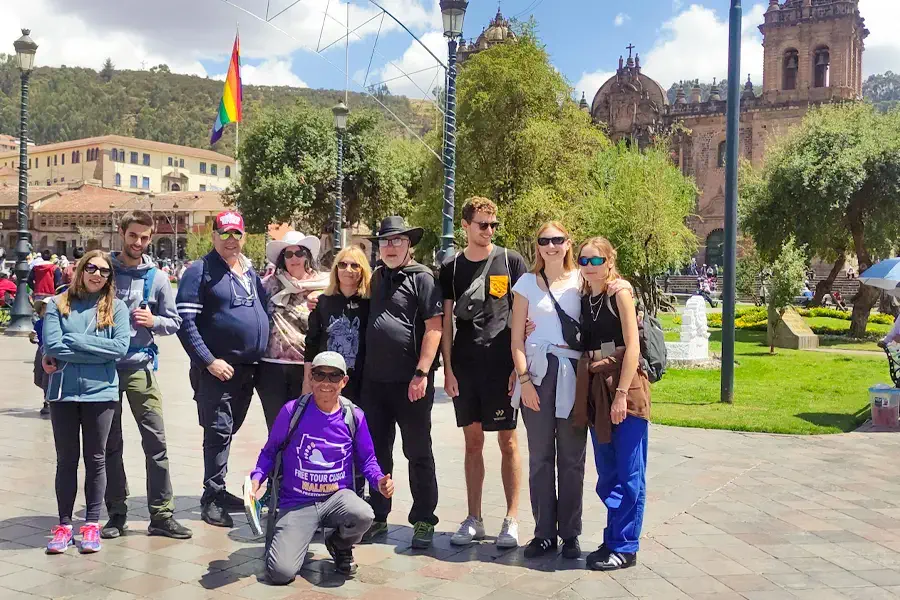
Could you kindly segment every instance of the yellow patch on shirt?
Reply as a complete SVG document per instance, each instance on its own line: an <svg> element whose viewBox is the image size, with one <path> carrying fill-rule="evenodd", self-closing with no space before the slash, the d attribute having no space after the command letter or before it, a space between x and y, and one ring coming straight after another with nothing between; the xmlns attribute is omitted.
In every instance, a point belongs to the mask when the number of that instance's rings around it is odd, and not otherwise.
<svg viewBox="0 0 900 600"><path fill-rule="evenodd" d="M507 294L509 287L509 277L505 275L496 276L492 274L489 278L489 294L497 298L502 298Z"/></svg>

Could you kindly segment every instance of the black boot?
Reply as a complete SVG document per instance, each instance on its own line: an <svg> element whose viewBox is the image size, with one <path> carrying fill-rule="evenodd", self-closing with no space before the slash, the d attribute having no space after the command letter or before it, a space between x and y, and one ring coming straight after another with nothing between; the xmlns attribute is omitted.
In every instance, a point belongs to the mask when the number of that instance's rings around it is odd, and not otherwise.
<svg viewBox="0 0 900 600"><path fill-rule="evenodd" d="M101 538L106 539L114 539L124 534L127 529L126 519L126 515L112 515L100 531Z"/></svg>
<svg viewBox="0 0 900 600"><path fill-rule="evenodd" d="M188 528L182 525L173 517L169 517L164 519L151 520L148 530L149 535L156 535L168 537L176 539L188 539L192 537L192 531Z"/></svg>

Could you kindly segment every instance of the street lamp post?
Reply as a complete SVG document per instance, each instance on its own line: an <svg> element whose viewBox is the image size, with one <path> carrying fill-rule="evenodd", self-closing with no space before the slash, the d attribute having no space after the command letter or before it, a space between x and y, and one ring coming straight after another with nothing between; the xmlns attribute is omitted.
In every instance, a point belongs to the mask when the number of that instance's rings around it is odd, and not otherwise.
<svg viewBox="0 0 900 600"><path fill-rule="evenodd" d="M173 205L173 237L174 239L172 261L173 261L173 266L178 257L178 220L178 205L176 201Z"/></svg>
<svg viewBox="0 0 900 600"><path fill-rule="evenodd" d="M739 126L740 120L740 77L742 0L731 0L729 35L728 94L726 121L726 150L725 213L724 291L723 300L722 329L721 403L733 403L734 380L736 273L736 250L738 195Z"/></svg>
<svg viewBox="0 0 900 600"><path fill-rule="evenodd" d="M110 215L110 241L109 248L110 252L113 252L115 248L115 235L117 228L117 222L115 210L116 205L113 203L109 203Z"/></svg>
<svg viewBox="0 0 900 600"><path fill-rule="evenodd" d="M337 156L336 185L334 211L334 250L335 256L342 248L342 226L343 222L342 209L343 161L343 152L344 136L347 126L347 121L350 110L342 100L332 110L334 117L334 124L337 135Z"/></svg>
<svg viewBox="0 0 900 600"><path fill-rule="evenodd" d="M441 261L451 254L454 244L455 178L456 146L455 142L456 130L456 114L457 39L461 37L468 0L439 0L443 20L444 34L448 39L448 53L444 137L444 150L443 154L445 178L442 223Z"/></svg>
<svg viewBox="0 0 900 600"><path fill-rule="evenodd" d="M17 209L18 225L18 238L16 246L17 261L15 268L17 279L17 291L11 314L11 320L6 330L6 335L23 336L28 335L32 329L32 310L26 282L29 272L27 257L32 248L30 234L28 230L28 205L27 201L28 169L27 128L28 114L27 110L28 94L28 81L34 65L35 54L38 46L29 36L30 30L22 29L22 35L14 44L18 65L21 75L21 100L20 117L18 205Z"/></svg>

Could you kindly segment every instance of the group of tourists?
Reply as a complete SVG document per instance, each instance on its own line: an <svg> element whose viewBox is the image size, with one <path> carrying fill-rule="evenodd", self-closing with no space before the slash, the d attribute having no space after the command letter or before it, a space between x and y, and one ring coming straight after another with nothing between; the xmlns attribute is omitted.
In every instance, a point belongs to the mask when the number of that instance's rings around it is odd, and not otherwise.
<svg viewBox="0 0 900 600"><path fill-rule="evenodd" d="M230 448L247 415L254 390L260 397L269 433L250 478L252 495L270 507L265 563L270 581L282 585L295 579L316 530L329 528L326 546L341 573L354 573L353 545L386 536L393 492L393 451L397 427L408 464L413 548L429 548L437 525L438 485L430 430L439 351L443 357L445 391L452 397L458 426L464 431L468 514L450 540L460 546L487 537L482 508L485 432L497 431L507 508L495 541L500 548L517 548L520 463L516 429L521 410L529 449L529 489L536 530L524 550L527 559L557 551L560 539L564 558L580 558L587 435L590 430L598 476L596 490L609 515L602 545L586 557L590 569L611 570L635 565L643 515L650 399L633 291L616 269L616 251L605 238L590 238L577 247L562 223L546 223L536 232L533 268L516 252L492 243L500 224L495 203L476 196L466 201L460 223L468 238L465 249L443 261L438 276L412 256L424 233L396 216L385 218L372 238L381 256L373 271L360 247L341 249L328 272L318 269L319 239L293 231L265 248L275 272L261 280L242 251L246 238L242 215L224 210L214 219L213 250L185 270L174 303L168 279L143 255L152 237L152 219L139 211L125 215L120 226L124 250L111 256L92 250L79 261L71 288L48 302L43 331L44 367L58 457L57 486L60 520L47 551L62 552L71 544L79 429L84 437L87 512L80 550L99 551L99 537L116 537L126 529L120 394L125 392L142 436L147 465L150 534L184 538L192 533L175 520L159 391L155 377L158 351L153 335L177 334L191 361L190 379L203 432L204 471L201 519L212 526L233 527L231 513L244 511L244 499L225 489ZM110 520L102 529L98 523L104 493Z"/></svg>

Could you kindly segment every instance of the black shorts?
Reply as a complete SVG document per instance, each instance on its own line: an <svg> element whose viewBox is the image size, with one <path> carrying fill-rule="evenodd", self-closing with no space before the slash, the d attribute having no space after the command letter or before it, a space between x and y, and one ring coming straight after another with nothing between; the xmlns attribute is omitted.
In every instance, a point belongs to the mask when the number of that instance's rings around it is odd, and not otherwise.
<svg viewBox="0 0 900 600"><path fill-rule="evenodd" d="M509 376L513 369L511 361L500 361L466 362L454 367L454 374L458 380L459 396L453 399L458 428L480 422L484 431L514 430L517 424L518 410L512 407L508 388Z"/></svg>

